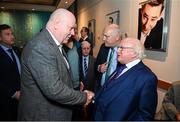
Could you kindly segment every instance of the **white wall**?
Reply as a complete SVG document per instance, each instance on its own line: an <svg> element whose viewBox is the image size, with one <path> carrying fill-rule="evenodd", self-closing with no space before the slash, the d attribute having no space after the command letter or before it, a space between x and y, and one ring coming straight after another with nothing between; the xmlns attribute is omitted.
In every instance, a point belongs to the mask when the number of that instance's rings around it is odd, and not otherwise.
<svg viewBox="0 0 180 122"><path fill-rule="evenodd" d="M96 20L96 46L94 49L95 54L94 55L96 56L99 50L99 46L100 46L102 42L101 38L97 37L101 37L103 29L105 25L105 15L114 11L120 10L120 27L123 32L127 32L129 36L136 37L137 37L138 23L138 0L78 0L78 29L80 30L82 26L87 26L89 20L94 19ZM179 35L180 33L179 28L180 16L178 16L177 12L180 11L180 0L172 0L170 5L171 9L170 14L170 21L169 36L168 49L166 54L162 53L157 53L155 52L156 57L163 57L163 60L145 59L144 61L153 71L157 75L159 79L170 82L176 81L180 80L180 57L178 53L180 53L180 42L178 33Z"/></svg>
<svg viewBox="0 0 180 122"><path fill-rule="evenodd" d="M79 29L83 26L87 26L88 21L92 19L96 19L96 46L94 49L94 55L96 56L99 50L99 48L102 42L100 38L99 38L102 34L103 29L105 25L105 15L114 11L120 10L120 27L123 32L127 32L129 36L133 37L137 37L138 25L138 0L78 0L79 7L78 8L78 29ZM168 49L166 53L156 52L152 52L155 58L156 57L160 58L161 60L152 59L152 58L144 60L144 63L149 66L152 70L158 77L159 79L172 83L172 82L180 80L180 47L180 36L177 34L180 34L179 28L180 16L178 15L178 11L180 11L180 0L171 0L170 9L170 15L169 36ZM164 94L165 91L158 91L159 99L158 101L161 102L163 98ZM160 103L158 103L158 108L159 110Z"/></svg>

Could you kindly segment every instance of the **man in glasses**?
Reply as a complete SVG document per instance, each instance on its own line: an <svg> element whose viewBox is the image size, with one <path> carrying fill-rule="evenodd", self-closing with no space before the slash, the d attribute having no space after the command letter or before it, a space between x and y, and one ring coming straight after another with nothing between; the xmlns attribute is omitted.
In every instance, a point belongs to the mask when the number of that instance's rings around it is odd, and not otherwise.
<svg viewBox="0 0 180 122"><path fill-rule="evenodd" d="M121 63L113 73L108 80L103 86L100 90L95 96L95 108L94 119L97 121L151 121L154 119L154 115L156 110L157 102L157 77L148 67L143 64L142 60L144 56L144 48L142 44L138 39L130 38L126 38L121 41L118 50L118 62Z"/></svg>
<svg viewBox="0 0 180 122"><path fill-rule="evenodd" d="M102 87L112 73L116 68L118 63L117 60L117 47L121 40L120 31L119 26L115 24L110 24L104 30L103 35L103 39L104 43L101 46L99 52L97 56L97 59L95 64L96 76L96 80L98 85L95 86L98 88L96 88L98 91L99 87Z"/></svg>

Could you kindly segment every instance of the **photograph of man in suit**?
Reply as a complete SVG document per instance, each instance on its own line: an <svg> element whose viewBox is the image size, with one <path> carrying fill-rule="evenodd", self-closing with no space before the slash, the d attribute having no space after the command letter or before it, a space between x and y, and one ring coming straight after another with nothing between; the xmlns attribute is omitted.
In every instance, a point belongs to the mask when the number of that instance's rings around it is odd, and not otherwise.
<svg viewBox="0 0 180 122"><path fill-rule="evenodd" d="M155 74L141 61L144 56L144 48L140 40L132 38L128 38L121 40L120 45L118 49L118 62L122 64L119 66L100 90L100 91L96 93L95 98L95 106L94 119L97 121L150 121L154 119L154 115L156 110L157 102L157 78Z"/></svg>
<svg viewBox="0 0 180 122"><path fill-rule="evenodd" d="M19 103L18 116L18 120L31 120L41 121L39 120L48 121L71 121L72 113L72 106L77 104L82 105L88 105L91 101L91 100L94 95L93 93L87 90L83 92L73 89L73 85L71 77L70 66L66 57L65 51L63 50L62 45L63 43L67 43L68 39L74 34L74 29L76 20L74 15L66 9L56 9L51 15L46 25L46 28L36 35L32 40L28 42L23 51L21 60L22 62L21 93L21 97Z"/></svg>
<svg viewBox="0 0 180 122"><path fill-rule="evenodd" d="M15 38L12 30L10 26L6 24L2 24L1 26L0 24L0 100L0 121L16 121L17 119L17 109L18 101L20 97L20 62L19 57L20 59L20 53L18 49L14 47L15 42Z"/></svg>
<svg viewBox="0 0 180 122"><path fill-rule="evenodd" d="M161 49L162 47L162 42L163 24L163 18L162 18L164 7L164 0L148 0L148 1L140 3L142 6L140 10L139 11L139 24L138 33L138 37L144 45L146 49Z"/></svg>

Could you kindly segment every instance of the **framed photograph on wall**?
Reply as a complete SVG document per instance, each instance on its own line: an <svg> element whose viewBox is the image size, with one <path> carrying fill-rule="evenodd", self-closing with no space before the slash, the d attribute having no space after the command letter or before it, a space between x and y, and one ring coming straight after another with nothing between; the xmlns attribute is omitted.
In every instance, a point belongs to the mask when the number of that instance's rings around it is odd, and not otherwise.
<svg viewBox="0 0 180 122"><path fill-rule="evenodd" d="M106 25L113 24L113 23L119 25L119 12L120 14L119 10L117 11L115 11L108 14L106 14Z"/></svg>
<svg viewBox="0 0 180 122"><path fill-rule="evenodd" d="M144 45L146 50L155 51L159 51L166 52L167 48L168 38L169 22L170 6L169 0L139 0L139 10L138 29L138 37Z"/></svg>
<svg viewBox="0 0 180 122"><path fill-rule="evenodd" d="M89 38L92 42L94 48L96 43L95 42L95 32L96 28L95 30L96 25L94 24L96 24L96 20L94 19L90 20L88 22L89 35Z"/></svg>

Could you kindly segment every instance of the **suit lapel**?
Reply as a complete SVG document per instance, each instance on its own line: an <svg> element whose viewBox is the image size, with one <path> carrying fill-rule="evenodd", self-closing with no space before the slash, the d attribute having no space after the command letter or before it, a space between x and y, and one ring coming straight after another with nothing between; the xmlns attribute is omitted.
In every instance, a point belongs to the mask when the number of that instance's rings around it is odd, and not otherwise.
<svg viewBox="0 0 180 122"><path fill-rule="evenodd" d="M63 55L60 51L58 46L53 39L50 34L45 28L43 31L44 32L48 42L54 47L55 51L57 54L58 56L59 54L61 59L59 60L64 63L63 64L66 66L67 71L70 73L70 70L67 65L63 57Z"/></svg>
<svg viewBox="0 0 180 122"><path fill-rule="evenodd" d="M141 62L139 63L127 71L118 78L110 83L108 84L107 85L105 89L105 91L107 91L113 87L117 85L119 86L118 89L122 91L124 89L127 87L128 87L128 85L132 80L136 78L137 77L135 77L137 72L140 71L141 68L144 67L143 63Z"/></svg>
<svg viewBox="0 0 180 122"><path fill-rule="evenodd" d="M6 58L9 62L13 63L12 59L10 57L1 47L0 45L0 52L2 52L2 56L5 57L6 57Z"/></svg>

